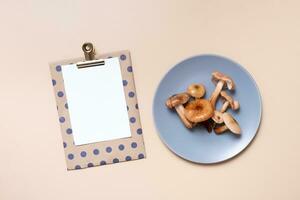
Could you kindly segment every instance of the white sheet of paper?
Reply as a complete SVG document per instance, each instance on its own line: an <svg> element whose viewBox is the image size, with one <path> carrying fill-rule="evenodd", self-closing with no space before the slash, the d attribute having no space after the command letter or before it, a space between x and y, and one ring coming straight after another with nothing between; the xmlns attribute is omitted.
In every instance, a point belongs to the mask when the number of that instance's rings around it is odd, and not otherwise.
<svg viewBox="0 0 300 200"><path fill-rule="evenodd" d="M105 59L105 65L78 69L75 64L62 66L62 70L71 123L75 145L80 145L122 138L131 137L129 121L127 110L127 106L124 93L120 68L119 58L111 58L109 59Z"/></svg>

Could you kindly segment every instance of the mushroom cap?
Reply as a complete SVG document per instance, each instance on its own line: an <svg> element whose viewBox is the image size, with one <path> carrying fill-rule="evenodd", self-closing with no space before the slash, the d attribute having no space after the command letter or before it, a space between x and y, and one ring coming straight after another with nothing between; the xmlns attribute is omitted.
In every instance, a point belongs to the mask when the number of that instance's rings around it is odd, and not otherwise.
<svg viewBox="0 0 300 200"><path fill-rule="evenodd" d="M167 99L166 104L167 107L169 108L173 108L180 105L187 103L187 102L190 98L190 95L186 93L179 93L181 94L177 94L173 95Z"/></svg>
<svg viewBox="0 0 300 200"><path fill-rule="evenodd" d="M214 113L214 115L212 117L213 121L218 124L220 124L224 122L223 117L223 113L222 113L219 111L215 110Z"/></svg>
<svg viewBox="0 0 300 200"><path fill-rule="evenodd" d="M241 129L238 123L232 116L232 115L226 112L227 113L223 113L223 119L225 124L230 131L238 135L241 133Z"/></svg>
<svg viewBox="0 0 300 200"><path fill-rule="evenodd" d="M198 98L199 98L203 97L205 93L205 89L204 85L200 84L191 84L187 89L187 93L193 97Z"/></svg>
<svg viewBox="0 0 300 200"><path fill-rule="evenodd" d="M229 90L233 90L235 88L235 84L233 80L228 76L220 72L216 71L212 73L212 79L213 83L217 84L219 81L223 81L225 83L223 87L227 87Z"/></svg>
<svg viewBox="0 0 300 200"><path fill-rule="evenodd" d="M185 115L186 117L189 121L197 123L205 121L212 117L214 113L214 110L211 104L208 100L204 99L195 99L197 100L191 101L185 106Z"/></svg>
<svg viewBox="0 0 300 200"><path fill-rule="evenodd" d="M233 109L236 110L238 110L240 107L240 105L238 101L234 100L233 105L234 105Z"/></svg>

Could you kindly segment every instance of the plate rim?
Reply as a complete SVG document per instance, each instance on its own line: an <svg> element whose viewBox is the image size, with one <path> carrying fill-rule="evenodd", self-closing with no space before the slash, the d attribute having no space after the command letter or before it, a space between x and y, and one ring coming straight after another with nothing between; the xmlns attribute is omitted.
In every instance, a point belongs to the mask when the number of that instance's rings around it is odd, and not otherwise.
<svg viewBox="0 0 300 200"><path fill-rule="evenodd" d="M262 99L260 90L258 86L258 85L250 72L244 67L242 65L235 61L227 57L216 54L208 53L204 53L206 54L197 54L186 58L180 61L175 64L165 72L164 76L162 77L156 87L154 97L153 95L152 104L152 115L155 127L157 134L162 142L172 153L181 158L187 161L191 162L195 164L210 165L222 163L230 160L236 157L246 150L249 147L256 137L260 128L262 119ZM158 89L162 82L166 77L175 67L184 62L198 57L215 57L227 60L233 63L237 66L248 75L254 84L255 88L258 93L259 107L259 118L257 126L256 124L256 129L254 134L248 143L248 144L235 154L224 159L213 162L209 162L197 161L189 159L178 153L168 144L162 136L158 129L155 118L154 113L154 107L155 101L157 94Z"/></svg>

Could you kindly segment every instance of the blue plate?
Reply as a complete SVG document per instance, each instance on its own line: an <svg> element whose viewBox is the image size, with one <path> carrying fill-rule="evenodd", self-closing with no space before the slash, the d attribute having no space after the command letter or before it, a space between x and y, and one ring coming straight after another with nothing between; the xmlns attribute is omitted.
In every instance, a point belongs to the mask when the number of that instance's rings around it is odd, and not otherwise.
<svg viewBox="0 0 300 200"><path fill-rule="evenodd" d="M160 82L155 95L153 106L153 114L156 127L161 139L169 149L179 156L187 160L197 163L207 164L221 162L231 158L240 153L252 140L255 136L260 124L261 116L261 97L257 86L254 80L248 72L240 65L226 58L214 55L200 55L184 60L171 69ZM236 111L228 110L239 123L242 131L241 136L237 136L229 132L219 135L213 133L209 134L203 126L198 126L192 129L187 129L180 120L176 112L167 108L164 103L168 97L174 94L184 92L190 83L201 83L205 85L206 89L206 94L205 98L209 98L215 86L211 81L211 75L213 71L219 71L231 77L236 84L236 88L232 95L234 99L238 100L240 104L240 111ZM220 109L222 103L219 99L216 109Z"/></svg>

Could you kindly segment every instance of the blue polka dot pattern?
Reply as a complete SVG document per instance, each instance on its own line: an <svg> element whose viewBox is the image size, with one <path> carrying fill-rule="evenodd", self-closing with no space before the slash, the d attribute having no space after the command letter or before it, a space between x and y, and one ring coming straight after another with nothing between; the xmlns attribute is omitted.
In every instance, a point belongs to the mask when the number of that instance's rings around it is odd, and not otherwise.
<svg viewBox="0 0 300 200"><path fill-rule="evenodd" d="M64 123L65 122L65 118L64 117L60 117L59 120L60 123Z"/></svg>
<svg viewBox="0 0 300 200"><path fill-rule="evenodd" d="M136 132L137 132L137 134L141 135L143 132L141 128L138 128Z"/></svg>
<svg viewBox="0 0 300 200"><path fill-rule="evenodd" d="M112 152L112 148L111 147L107 147L106 150L107 153L111 153Z"/></svg>
<svg viewBox="0 0 300 200"><path fill-rule="evenodd" d="M135 93L131 91L131 92L128 93L128 96L132 98L133 96L134 98Z"/></svg>
<svg viewBox="0 0 300 200"><path fill-rule="evenodd" d="M137 143L136 142L132 142L131 145L132 148L136 148L137 147Z"/></svg>
<svg viewBox="0 0 300 200"><path fill-rule="evenodd" d="M52 79L52 85L55 86L56 84L56 80Z"/></svg>
<svg viewBox="0 0 300 200"><path fill-rule="evenodd" d="M136 118L135 117L131 117L130 120L131 123L135 123L136 122Z"/></svg>
<svg viewBox="0 0 300 200"><path fill-rule="evenodd" d="M123 80L123 86L127 86L128 84L127 80Z"/></svg>
<svg viewBox="0 0 300 200"><path fill-rule="evenodd" d="M76 169L81 169L81 166L80 165L76 165L75 168Z"/></svg>
<svg viewBox="0 0 300 200"><path fill-rule="evenodd" d="M119 163L119 159L118 158L114 158L113 161L113 163Z"/></svg>
<svg viewBox="0 0 300 200"><path fill-rule="evenodd" d="M139 159L143 159L144 158L144 154L140 153L138 156Z"/></svg>
<svg viewBox="0 0 300 200"><path fill-rule="evenodd" d="M88 163L87 167L88 166L89 167L93 167L94 166L93 163Z"/></svg>
<svg viewBox="0 0 300 200"><path fill-rule="evenodd" d="M126 55L122 54L120 57L120 58L122 61L126 60Z"/></svg>
<svg viewBox="0 0 300 200"><path fill-rule="evenodd" d="M98 149L94 149L93 152L94 155L98 155L99 154L99 150Z"/></svg>
<svg viewBox="0 0 300 200"><path fill-rule="evenodd" d="M73 160L74 159L74 155L72 154L68 154L68 158L69 160Z"/></svg>
<svg viewBox="0 0 300 200"><path fill-rule="evenodd" d="M57 93L58 97L63 97L64 95L65 94L61 91L60 91Z"/></svg>
<svg viewBox="0 0 300 200"><path fill-rule="evenodd" d="M57 65L56 67L56 71L59 72L62 70L60 65Z"/></svg>
<svg viewBox="0 0 300 200"><path fill-rule="evenodd" d="M84 151L83 151L80 153L81 157L86 157L87 155L88 154Z"/></svg>
<svg viewBox="0 0 300 200"><path fill-rule="evenodd" d="M69 127L66 131L67 134L72 134L72 129L70 128Z"/></svg>
<svg viewBox="0 0 300 200"><path fill-rule="evenodd" d="M67 146L66 142L63 142L63 143L64 148L68 147Z"/></svg>
<svg viewBox="0 0 300 200"><path fill-rule="evenodd" d="M125 160L128 161L132 160L131 156L126 156Z"/></svg>
<svg viewBox="0 0 300 200"><path fill-rule="evenodd" d="M126 147L122 144L120 144L118 148L119 148L119 150L123 151L125 148Z"/></svg>
<svg viewBox="0 0 300 200"><path fill-rule="evenodd" d="M127 69L128 72L132 72L133 71L132 66L128 66Z"/></svg>
<svg viewBox="0 0 300 200"><path fill-rule="evenodd" d="M106 161L102 160L100 163L100 165L106 165Z"/></svg>

